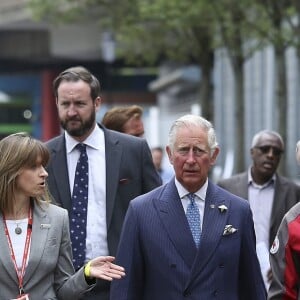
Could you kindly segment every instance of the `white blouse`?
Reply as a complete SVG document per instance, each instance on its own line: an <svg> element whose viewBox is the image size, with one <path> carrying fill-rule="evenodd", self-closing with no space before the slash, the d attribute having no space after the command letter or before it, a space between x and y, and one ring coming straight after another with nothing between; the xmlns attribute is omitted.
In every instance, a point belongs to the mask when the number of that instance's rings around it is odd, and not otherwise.
<svg viewBox="0 0 300 300"><path fill-rule="evenodd" d="M19 269L21 269L24 251L27 232L28 218L24 218L26 219L14 220L6 220L7 227L9 232L9 234L13 248L14 253L17 265ZM22 232L20 234L16 234L15 231L16 227L17 227L21 228ZM26 263L26 267L28 260L29 254L28 252L27 262Z"/></svg>

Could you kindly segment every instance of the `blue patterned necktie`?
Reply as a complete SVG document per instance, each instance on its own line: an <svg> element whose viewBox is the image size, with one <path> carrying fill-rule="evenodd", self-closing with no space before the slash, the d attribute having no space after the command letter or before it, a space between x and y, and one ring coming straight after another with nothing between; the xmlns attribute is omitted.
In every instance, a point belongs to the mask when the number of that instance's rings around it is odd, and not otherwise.
<svg viewBox="0 0 300 300"><path fill-rule="evenodd" d="M201 234L200 214L197 204L195 202L195 194L190 193L187 196L190 201L187 207L186 215L189 225L193 238L197 248L199 247Z"/></svg>
<svg viewBox="0 0 300 300"><path fill-rule="evenodd" d="M80 156L77 163L75 174L73 190L72 199L72 207L70 219L70 229L72 246L73 256L73 263L75 270L79 269L83 265L85 261L86 230L87 211L88 195L88 158L85 144L77 144L76 147L80 152Z"/></svg>

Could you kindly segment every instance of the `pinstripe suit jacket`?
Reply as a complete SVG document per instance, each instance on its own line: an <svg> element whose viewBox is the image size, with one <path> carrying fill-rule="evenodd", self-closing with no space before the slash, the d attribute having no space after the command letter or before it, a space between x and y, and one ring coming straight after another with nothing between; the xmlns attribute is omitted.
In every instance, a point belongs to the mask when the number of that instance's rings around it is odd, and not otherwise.
<svg viewBox="0 0 300 300"><path fill-rule="evenodd" d="M290 180L280 175L276 174L276 177L274 189L274 197L271 215L269 234L269 247L271 247L278 229L283 217L288 210L298 202L300 201L300 187ZM236 195L240 197L248 200L248 172L242 172L244 173L237 174L229 178L221 180L218 183L219 186Z"/></svg>
<svg viewBox="0 0 300 300"><path fill-rule="evenodd" d="M69 228L68 215L66 210L50 204L48 207L44 203L41 207L34 204L32 235L29 259L24 278L24 291L29 294L31 300L46 300L50 299L73 300L78 299L81 294L86 290L90 288L84 278L83 268L74 275L74 271L71 256L71 244L69 234ZM0 215L0 243L1 247L0 256L0 299L6 300L16 298L19 292L18 281L16 273L11 257L7 240L4 229L4 225L2 215ZM48 224L42 227L41 224Z"/></svg>
<svg viewBox="0 0 300 300"><path fill-rule="evenodd" d="M248 202L227 192L209 181L206 198L201 239L199 250L195 247L185 214L173 179L169 183L135 199L131 202L125 219L117 255L117 262L125 267L126 275L123 279L113 282L111 288L111 300L147 300L186 299L197 300L201 299L260 300L266 300L266 294L255 249L255 237L251 211ZM225 225L231 225L238 230L232 234L224 235ZM222 212L219 206L224 205L228 208Z"/></svg>

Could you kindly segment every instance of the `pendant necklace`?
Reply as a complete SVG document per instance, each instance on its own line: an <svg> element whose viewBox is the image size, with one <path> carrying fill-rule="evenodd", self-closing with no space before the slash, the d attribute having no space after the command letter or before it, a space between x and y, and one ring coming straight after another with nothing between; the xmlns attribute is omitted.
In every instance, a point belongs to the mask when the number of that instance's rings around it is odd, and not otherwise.
<svg viewBox="0 0 300 300"><path fill-rule="evenodd" d="M16 224L15 232L18 236L19 235L22 233L22 229L23 228L19 227L19 223L15 222Z"/></svg>
<svg viewBox="0 0 300 300"><path fill-rule="evenodd" d="M31 212L32 209L30 208L28 212L28 219L26 220L27 219L17 220L15 218L14 222L16 227L15 227L14 231L16 235L18 235L22 234L23 230L22 231L22 227L18 226L25 221L25 220L29 222L31 220L29 220L29 219ZM3 216L3 220L6 226L6 219L4 214ZM29 225L29 224L28 222L28 227ZM20 213L20 210L19 211Z"/></svg>

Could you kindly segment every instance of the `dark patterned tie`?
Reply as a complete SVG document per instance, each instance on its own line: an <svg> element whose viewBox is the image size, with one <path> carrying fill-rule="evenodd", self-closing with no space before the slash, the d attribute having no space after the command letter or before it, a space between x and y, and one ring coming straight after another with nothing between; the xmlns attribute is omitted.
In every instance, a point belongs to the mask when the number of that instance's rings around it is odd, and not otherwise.
<svg viewBox="0 0 300 300"><path fill-rule="evenodd" d="M88 158L85 144L77 144L76 148L80 151L80 156L77 163L75 174L73 190L72 199L72 208L70 216L70 229L72 245L73 257L73 263L75 270L79 269L83 265L85 261L85 254L86 232L87 209L88 197Z"/></svg>
<svg viewBox="0 0 300 300"><path fill-rule="evenodd" d="M195 202L195 194L192 194L192 193L187 195L190 201L187 207L186 215L190 228L191 232L197 248L199 247L201 234L200 214L197 204Z"/></svg>

